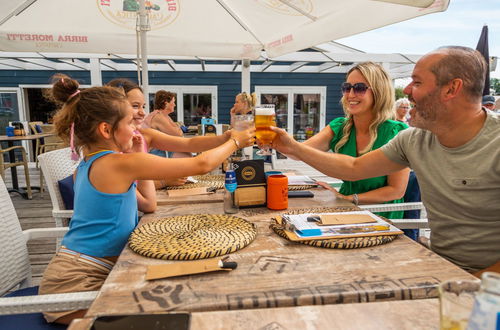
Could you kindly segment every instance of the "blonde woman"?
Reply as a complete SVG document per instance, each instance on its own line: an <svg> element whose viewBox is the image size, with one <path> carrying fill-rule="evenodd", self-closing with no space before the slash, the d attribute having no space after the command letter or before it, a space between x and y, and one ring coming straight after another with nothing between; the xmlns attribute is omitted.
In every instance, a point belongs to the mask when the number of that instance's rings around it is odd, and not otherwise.
<svg viewBox="0 0 500 330"><path fill-rule="evenodd" d="M236 95L234 104L230 111L231 117L235 115L241 115L251 113L253 108L256 104L257 98L255 93L249 93L243 92Z"/></svg>
<svg viewBox="0 0 500 330"><path fill-rule="evenodd" d="M348 71L346 81L342 85L342 97L341 101L346 117L337 118L331 121L329 125L304 143L309 146L324 151L331 151L358 157L385 144L401 131L407 128L406 124L391 119L394 115L394 90L389 75L380 65L370 62L365 62L356 65ZM389 175L357 181L344 181L337 196L346 199L356 204L386 203L401 203L408 183L409 170L405 169ZM379 214L388 218L402 218L403 211L385 212Z"/></svg>

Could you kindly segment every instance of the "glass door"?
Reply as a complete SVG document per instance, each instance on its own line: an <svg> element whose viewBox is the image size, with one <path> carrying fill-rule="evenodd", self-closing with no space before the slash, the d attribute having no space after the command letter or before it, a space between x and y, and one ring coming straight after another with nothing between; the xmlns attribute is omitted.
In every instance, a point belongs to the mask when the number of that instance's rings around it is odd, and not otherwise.
<svg viewBox="0 0 500 330"><path fill-rule="evenodd" d="M261 94L260 99L260 104L275 104L276 122L277 126L283 129L288 130L288 94Z"/></svg>
<svg viewBox="0 0 500 330"><path fill-rule="evenodd" d="M304 141L320 131L325 126L326 116L326 87L318 86L319 87L302 86L256 86L255 90L259 99L262 104L275 104L276 108L276 117L278 127L285 129L299 141Z"/></svg>
<svg viewBox="0 0 500 330"><path fill-rule="evenodd" d="M320 125L320 106L321 94L307 94L293 93L294 101L293 119L294 127L293 132L295 140L303 141L318 133L321 128Z"/></svg>

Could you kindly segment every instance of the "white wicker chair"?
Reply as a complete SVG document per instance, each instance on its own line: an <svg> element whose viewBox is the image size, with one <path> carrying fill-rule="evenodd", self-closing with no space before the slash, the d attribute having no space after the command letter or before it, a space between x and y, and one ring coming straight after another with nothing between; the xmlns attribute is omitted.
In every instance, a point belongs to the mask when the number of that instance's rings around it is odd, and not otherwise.
<svg viewBox="0 0 500 330"><path fill-rule="evenodd" d="M0 296L6 294L9 290L25 288L31 286L31 272L28 252L26 244L29 239L42 238L61 237L67 231L68 227L33 229L22 231L18 218L4 182L0 179L0 292ZM44 311L53 311L76 310L88 308L97 295L97 291L84 292L16 297L0 297L0 315L11 314L38 313Z"/></svg>
<svg viewBox="0 0 500 330"><path fill-rule="evenodd" d="M52 213L57 227L63 227L63 219L70 219L73 214L73 210L66 210L59 190L58 181L72 175L78 165L78 162L71 160L70 152L70 147L44 153L39 155L38 158L43 175L44 176L52 203L53 209Z"/></svg>

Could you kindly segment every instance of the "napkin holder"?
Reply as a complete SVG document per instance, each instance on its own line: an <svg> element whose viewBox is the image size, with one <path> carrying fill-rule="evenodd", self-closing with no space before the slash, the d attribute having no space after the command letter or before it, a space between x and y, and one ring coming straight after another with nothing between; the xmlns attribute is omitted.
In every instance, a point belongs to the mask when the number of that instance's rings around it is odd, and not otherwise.
<svg viewBox="0 0 500 330"><path fill-rule="evenodd" d="M262 206L266 204L266 181L264 169L264 161L262 160L246 160L234 163L237 183L237 188L235 192L235 202L240 207L247 207Z"/></svg>

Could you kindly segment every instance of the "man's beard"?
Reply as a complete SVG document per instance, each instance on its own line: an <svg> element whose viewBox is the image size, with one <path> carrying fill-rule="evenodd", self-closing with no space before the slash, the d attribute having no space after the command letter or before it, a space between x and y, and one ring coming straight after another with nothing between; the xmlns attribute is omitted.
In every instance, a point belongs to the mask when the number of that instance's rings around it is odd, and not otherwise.
<svg viewBox="0 0 500 330"><path fill-rule="evenodd" d="M420 128L424 129L428 129L436 122L438 113L440 107L438 95L440 89L436 88L435 90L423 97L417 102L410 95L409 98L415 105L415 109L413 115L411 116L410 123L411 126Z"/></svg>

